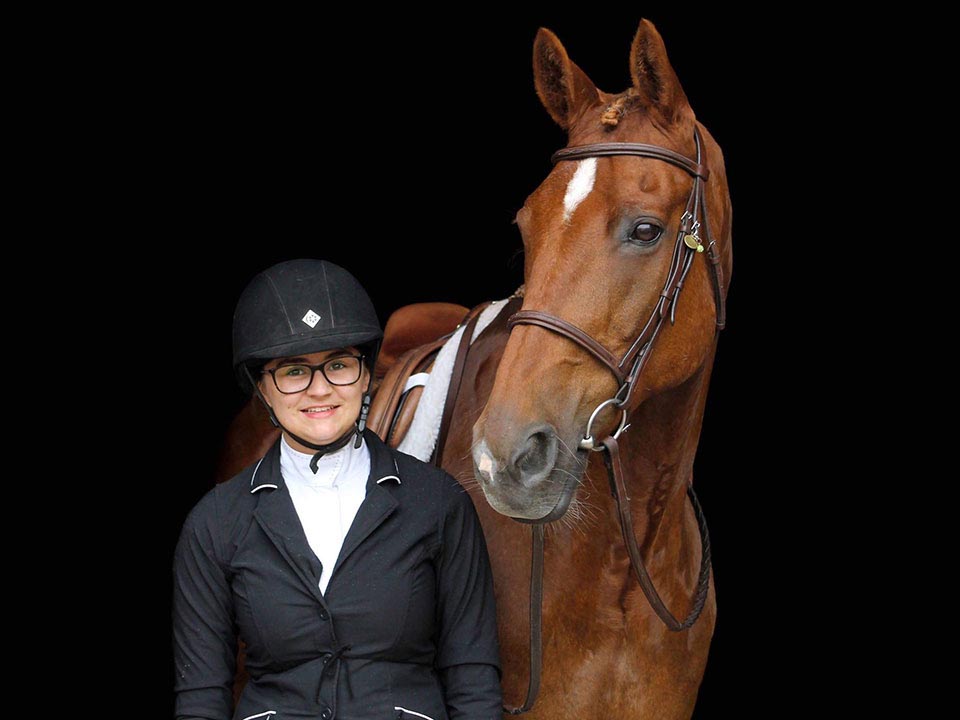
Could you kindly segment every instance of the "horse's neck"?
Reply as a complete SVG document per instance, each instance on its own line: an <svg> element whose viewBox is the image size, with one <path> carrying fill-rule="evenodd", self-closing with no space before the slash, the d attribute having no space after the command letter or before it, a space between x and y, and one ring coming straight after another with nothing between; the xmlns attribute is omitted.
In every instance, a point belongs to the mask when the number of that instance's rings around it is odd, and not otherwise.
<svg viewBox="0 0 960 720"><path fill-rule="evenodd" d="M685 509L687 484L692 481L693 466L700 435L712 361L712 354L700 370L678 387L648 398L629 417L629 427L619 439L621 460L637 538L642 553L646 557L666 533L679 532L680 522ZM602 460L597 458L598 464L603 465Z"/></svg>

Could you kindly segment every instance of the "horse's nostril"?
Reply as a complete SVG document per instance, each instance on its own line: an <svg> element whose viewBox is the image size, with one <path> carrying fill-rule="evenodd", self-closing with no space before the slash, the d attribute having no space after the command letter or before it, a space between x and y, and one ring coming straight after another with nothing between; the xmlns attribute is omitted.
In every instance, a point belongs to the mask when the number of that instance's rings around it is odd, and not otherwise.
<svg viewBox="0 0 960 720"><path fill-rule="evenodd" d="M550 428L543 428L531 433L521 447L514 459L513 465L517 469L520 481L528 485L535 483L552 470L556 459L557 447L556 433Z"/></svg>

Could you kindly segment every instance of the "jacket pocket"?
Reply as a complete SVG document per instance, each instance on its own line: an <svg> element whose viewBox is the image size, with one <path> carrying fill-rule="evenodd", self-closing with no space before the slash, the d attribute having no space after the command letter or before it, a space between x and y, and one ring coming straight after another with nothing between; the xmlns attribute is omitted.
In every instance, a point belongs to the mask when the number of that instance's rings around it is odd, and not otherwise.
<svg viewBox="0 0 960 720"><path fill-rule="evenodd" d="M399 706L395 706L394 708L397 720L412 720L416 719L421 720L435 720L435 718L425 714Z"/></svg>
<svg viewBox="0 0 960 720"><path fill-rule="evenodd" d="M271 710L259 713L242 718L242 720L278 720L278 716L276 711Z"/></svg>

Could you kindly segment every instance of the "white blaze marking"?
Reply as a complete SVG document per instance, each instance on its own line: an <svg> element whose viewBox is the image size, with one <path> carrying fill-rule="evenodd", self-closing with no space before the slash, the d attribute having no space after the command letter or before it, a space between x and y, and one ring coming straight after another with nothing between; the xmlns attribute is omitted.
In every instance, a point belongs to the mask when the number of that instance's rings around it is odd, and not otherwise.
<svg viewBox="0 0 960 720"><path fill-rule="evenodd" d="M477 469L481 475L489 481L493 481L497 471L497 464L488 449L485 441L483 441L475 448L474 455Z"/></svg>
<svg viewBox="0 0 960 720"><path fill-rule="evenodd" d="M577 207L591 191L594 185L596 173L596 158L588 158L578 162L577 168L566 190L564 198L564 213L563 217L564 223L568 221Z"/></svg>
<svg viewBox="0 0 960 720"><path fill-rule="evenodd" d="M492 460L488 454L483 453L480 458L478 465L479 471L485 475L489 476L493 465Z"/></svg>

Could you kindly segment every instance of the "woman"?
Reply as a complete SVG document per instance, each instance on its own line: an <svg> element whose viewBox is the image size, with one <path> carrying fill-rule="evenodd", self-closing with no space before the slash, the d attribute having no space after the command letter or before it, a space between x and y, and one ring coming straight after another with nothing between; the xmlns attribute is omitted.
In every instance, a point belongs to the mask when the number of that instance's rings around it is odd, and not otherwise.
<svg viewBox="0 0 960 720"><path fill-rule="evenodd" d="M491 720L501 718L500 671L492 577L481 527L470 498L450 474L388 447L365 426L374 367L383 332L366 291L348 271L325 260L295 260L278 264L257 275L241 294L233 319L233 362L242 387L258 396L282 434L264 458L204 495L185 520L174 558L174 639L176 718L231 720L303 718L369 720L382 718ZM243 641L248 680L234 709L232 692L239 639Z"/></svg>

